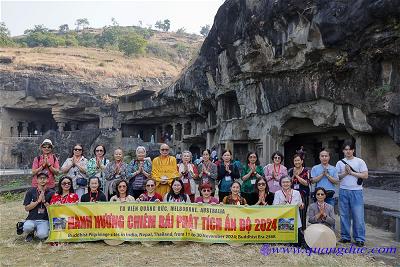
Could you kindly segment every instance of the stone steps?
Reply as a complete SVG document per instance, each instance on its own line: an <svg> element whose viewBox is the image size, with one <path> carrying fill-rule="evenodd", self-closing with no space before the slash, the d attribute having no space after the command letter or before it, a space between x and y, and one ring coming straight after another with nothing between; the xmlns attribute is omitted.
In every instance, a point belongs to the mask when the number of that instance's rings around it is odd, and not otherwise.
<svg viewBox="0 0 400 267"><path fill-rule="evenodd" d="M394 191L400 192L400 172L392 172L384 171L372 170L370 171L369 172L369 177L368 179L364 181L364 187L367 188L380 189Z"/></svg>
<svg viewBox="0 0 400 267"><path fill-rule="evenodd" d="M370 224L375 227L386 230L395 233L395 220L392 216L383 215L383 211L400 211L400 192L385 190L368 188L364 188L365 218L365 222Z"/></svg>

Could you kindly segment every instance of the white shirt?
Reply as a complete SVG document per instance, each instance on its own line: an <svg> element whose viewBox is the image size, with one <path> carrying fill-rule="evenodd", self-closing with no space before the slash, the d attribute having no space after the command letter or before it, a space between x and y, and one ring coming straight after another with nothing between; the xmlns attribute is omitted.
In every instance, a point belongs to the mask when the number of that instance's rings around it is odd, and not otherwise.
<svg viewBox="0 0 400 267"><path fill-rule="evenodd" d="M341 180L340 187L341 189L352 190L362 190L362 185L357 185L357 180L358 178L352 175L347 175ZM361 159L356 157L352 157L354 158L350 160L345 158L343 160L349 164L355 171L359 173L363 172L368 171L368 169L365 162ZM339 174L341 174L345 172L345 165L342 161L338 161L336 165L336 168Z"/></svg>
<svg viewBox="0 0 400 267"><path fill-rule="evenodd" d="M290 203L287 203L286 198L282 191L283 190L279 190L275 192L274 198L273 205L297 205L303 202L300 194L299 191L295 190L291 190L292 192L292 199ZM297 210L298 228L302 228L302 224L300 216L299 208L297 206Z"/></svg>

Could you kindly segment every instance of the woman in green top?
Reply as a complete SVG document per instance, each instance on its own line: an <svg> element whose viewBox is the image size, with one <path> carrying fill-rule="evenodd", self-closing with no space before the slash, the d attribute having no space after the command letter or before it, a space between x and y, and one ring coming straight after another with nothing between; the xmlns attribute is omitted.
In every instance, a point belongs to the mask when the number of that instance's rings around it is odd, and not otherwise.
<svg viewBox="0 0 400 267"><path fill-rule="evenodd" d="M255 190L255 185L257 178L263 177L264 174L263 169L260 165L258 156L256 152L250 152L247 156L247 164L243 168L241 176L243 183L241 189L241 196L244 197L249 205L254 205L257 201L257 196Z"/></svg>

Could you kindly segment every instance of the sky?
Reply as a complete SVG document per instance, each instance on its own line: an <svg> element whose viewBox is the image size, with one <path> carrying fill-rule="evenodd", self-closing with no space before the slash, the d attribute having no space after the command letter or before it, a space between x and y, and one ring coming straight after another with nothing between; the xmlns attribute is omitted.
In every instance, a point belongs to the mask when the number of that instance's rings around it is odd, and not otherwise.
<svg viewBox="0 0 400 267"><path fill-rule="evenodd" d="M106 25L111 25L111 19L113 16L121 26L139 25L140 20L143 26L154 25L159 20L170 19L171 23L171 30L175 31L180 28L185 28L186 32L199 34L200 28L207 24L212 25L218 8L223 4L224 0L143 0L97 1L92 0L80 1L38 1L0 0L0 21L4 22L11 33L11 37L23 34L24 30L32 28L36 25L42 24L51 29L58 29L61 24L68 24L70 29L76 29L75 21L80 18L87 18L90 24L89 27L100 28Z"/></svg>

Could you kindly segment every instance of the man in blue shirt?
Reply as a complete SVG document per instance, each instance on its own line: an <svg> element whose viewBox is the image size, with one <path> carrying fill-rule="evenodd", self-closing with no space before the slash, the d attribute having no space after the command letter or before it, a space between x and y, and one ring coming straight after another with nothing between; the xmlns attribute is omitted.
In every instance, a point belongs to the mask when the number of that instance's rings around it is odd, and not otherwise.
<svg viewBox="0 0 400 267"><path fill-rule="evenodd" d="M314 166L311 171L311 179L312 183L316 183L316 187L323 187L327 191L327 195L325 201L327 203L333 206L335 205L335 201L333 197L334 196L336 187L335 184L339 183L338 173L336 168L329 164L330 156L330 152L323 148L320 153L319 156L321 164Z"/></svg>

